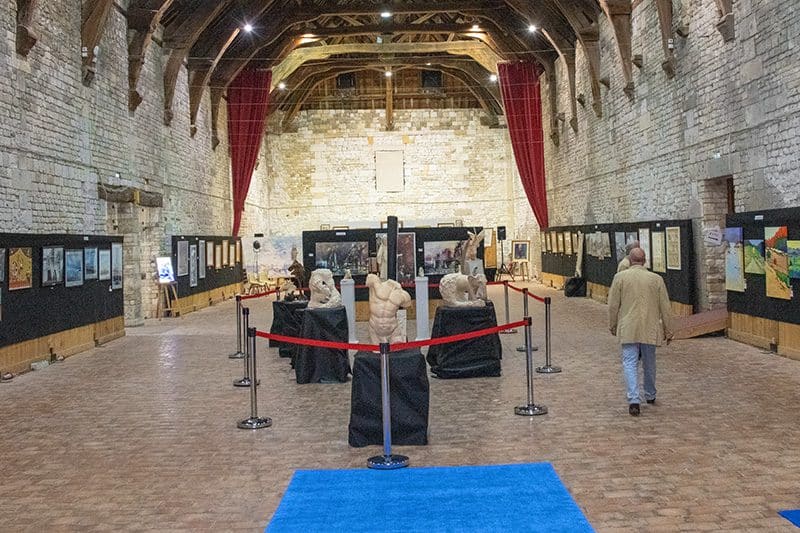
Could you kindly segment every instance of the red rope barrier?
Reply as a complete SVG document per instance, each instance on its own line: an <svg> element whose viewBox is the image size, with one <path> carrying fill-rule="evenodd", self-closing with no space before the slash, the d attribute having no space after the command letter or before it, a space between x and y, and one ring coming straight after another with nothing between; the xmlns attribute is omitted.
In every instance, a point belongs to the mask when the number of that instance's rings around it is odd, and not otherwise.
<svg viewBox="0 0 800 533"><path fill-rule="evenodd" d="M538 296L532 293L528 292L528 296L540 302L545 303L545 298L541 297ZM524 292L522 288L520 288L513 286L509 282L508 287L516 291L521 293Z"/></svg>
<svg viewBox="0 0 800 533"><path fill-rule="evenodd" d="M327 341L297 337L287 336L276 334L268 333L257 330L255 335L260 337L287 343L335 349L347 349L369 351L379 351L379 345L371 345L356 343L343 343L331 341Z"/></svg>
<svg viewBox="0 0 800 533"><path fill-rule="evenodd" d="M242 300L246 300L250 299L259 298L271 295L276 293L279 292L278 289L274 289L276 290L265 291L267 292L253 294L249 295L241 295L240 298Z"/></svg>
<svg viewBox="0 0 800 533"><path fill-rule="evenodd" d="M524 326L528 323L527 319L516 322L466 333L432 339L403 343L390 346L391 351L395 351L449 343L462 340L466 340L491 334L498 333L505 330Z"/></svg>

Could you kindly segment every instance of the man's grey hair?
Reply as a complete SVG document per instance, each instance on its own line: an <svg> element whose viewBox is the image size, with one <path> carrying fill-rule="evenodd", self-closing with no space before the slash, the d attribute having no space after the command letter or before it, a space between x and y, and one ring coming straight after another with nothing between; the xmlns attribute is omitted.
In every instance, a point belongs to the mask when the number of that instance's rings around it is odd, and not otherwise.
<svg viewBox="0 0 800 533"><path fill-rule="evenodd" d="M626 255L629 255L632 249L640 247L639 246L639 242L638 240L630 242L626 245L625 250Z"/></svg>

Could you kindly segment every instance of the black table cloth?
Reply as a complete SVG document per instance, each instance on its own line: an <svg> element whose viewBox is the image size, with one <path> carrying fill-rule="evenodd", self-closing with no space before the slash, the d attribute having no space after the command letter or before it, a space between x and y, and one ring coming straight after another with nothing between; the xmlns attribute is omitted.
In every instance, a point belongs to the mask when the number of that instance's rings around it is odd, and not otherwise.
<svg viewBox="0 0 800 533"><path fill-rule="evenodd" d="M305 300L300 301L275 301L272 303L273 311L273 321L270 329L270 333L290 336L299 336L302 319L302 310L306 308L308 302ZM292 357L295 350L295 345L269 339L269 347L278 347L279 356L288 358Z"/></svg>
<svg viewBox="0 0 800 533"><path fill-rule="evenodd" d="M346 382L351 370L347 350L300 345L296 345L295 356L293 362L296 374L296 380L298 384L326 382ZM348 342L348 324L345 308L342 306L334 308L307 308L301 312L302 316L302 323L299 336L304 338L345 343Z"/></svg>
<svg viewBox="0 0 800 533"><path fill-rule="evenodd" d="M428 443L427 437L429 402L429 385L425 360L419 349L414 349L390 353L389 358L391 422L392 443L398 445L424 445ZM383 433L380 354L369 352L358 352L354 358L351 398L351 411L348 439L350 446L357 447L383 444Z"/></svg>
<svg viewBox="0 0 800 533"><path fill-rule="evenodd" d="M501 375L502 346L498 333L439 345L434 345L429 348L427 359L433 373L440 378L496 377ZM441 306L437 308L432 330L432 338L440 338L497 326L494 305L490 302L484 307L451 307Z"/></svg>

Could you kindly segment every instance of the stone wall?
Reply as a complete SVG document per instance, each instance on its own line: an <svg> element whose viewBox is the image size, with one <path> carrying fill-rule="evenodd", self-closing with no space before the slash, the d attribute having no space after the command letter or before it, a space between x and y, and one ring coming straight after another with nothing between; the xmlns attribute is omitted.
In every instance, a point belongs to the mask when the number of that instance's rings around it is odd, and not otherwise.
<svg viewBox="0 0 800 533"><path fill-rule="evenodd" d="M583 49L577 51L577 92L586 95L586 108L578 106L578 133L569 128L570 109L566 73L561 61L557 62L558 110L566 113L567 120L558 123L560 147L547 142L546 153L551 225L694 218L700 304L703 309L724 305L725 295L720 251L702 245L702 231L724 224L726 200L725 176L734 178L736 211L800 206L800 153L796 137L800 127L800 64L792 47L800 34L800 5L794 0L737 0L734 5L736 39L725 43L715 26L719 17L714 2L703 0L677 0L673 1L675 24L688 26L688 37L675 36L676 74L669 80L660 66L663 56L655 1L644 0L633 7L633 53L643 55L643 68L634 68L635 97L630 99L621 91L624 85L616 43L610 24L603 16L600 25L602 66L601 75L610 78L610 88L601 87L604 116L599 119L591 109L591 92ZM544 100L545 116L550 114L548 102Z"/></svg>

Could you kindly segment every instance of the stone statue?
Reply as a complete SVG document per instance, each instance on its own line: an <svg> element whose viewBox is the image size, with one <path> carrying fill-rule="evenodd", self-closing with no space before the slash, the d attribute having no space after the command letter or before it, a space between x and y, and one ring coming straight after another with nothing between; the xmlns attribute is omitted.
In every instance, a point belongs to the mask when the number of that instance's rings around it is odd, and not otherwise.
<svg viewBox="0 0 800 533"><path fill-rule="evenodd" d="M345 269L344 279L352 279L352 274L350 269L348 268L349 269Z"/></svg>
<svg viewBox="0 0 800 533"><path fill-rule="evenodd" d="M386 342L392 343L405 342L406 333L397 319L397 311L401 308L407 308L411 303L411 297L396 280L381 281L377 275L369 274L366 279L366 284L369 288L369 306L370 310L369 331L371 342L375 344Z"/></svg>
<svg viewBox="0 0 800 533"><path fill-rule="evenodd" d="M287 279L279 288L279 300L282 299L287 302L295 301L296 300L301 299L301 295L296 294L297 288L293 282Z"/></svg>
<svg viewBox="0 0 800 533"><path fill-rule="evenodd" d="M312 272L309 280L310 298L307 308L330 308L342 306L342 302L340 294L335 286L332 271L328 269L317 269Z"/></svg>
<svg viewBox="0 0 800 533"><path fill-rule="evenodd" d="M388 234L378 234L376 237L378 241L378 247L376 255L378 266L378 273L381 280L385 280L388 279Z"/></svg>
<svg viewBox="0 0 800 533"><path fill-rule="evenodd" d="M425 277L424 269L423 267L419 267L418 272L418 277Z"/></svg>
<svg viewBox="0 0 800 533"><path fill-rule="evenodd" d="M484 307L486 304L484 299L478 299L478 294L481 289L481 281L478 277L474 276L457 273L452 273L443 276L439 284L440 292L446 306L457 307ZM483 293L485 296L485 280L483 286Z"/></svg>
<svg viewBox="0 0 800 533"><path fill-rule="evenodd" d="M477 260L477 252L479 244L482 242L485 236L485 231L481 230L479 233L467 232L468 236L468 240L466 241L461 268L461 272L464 274L472 274L469 271L468 262Z"/></svg>
<svg viewBox="0 0 800 533"><path fill-rule="evenodd" d="M300 287L304 287L306 279L305 278L305 270L302 264L297 260L298 252L297 247L293 245L291 251L291 256L292 262L288 269L289 273L294 277Z"/></svg>

